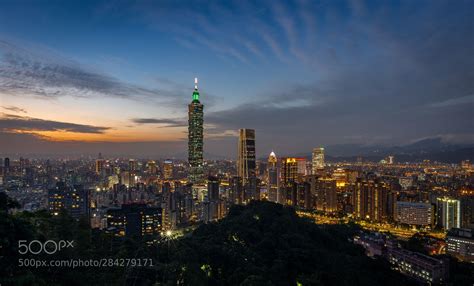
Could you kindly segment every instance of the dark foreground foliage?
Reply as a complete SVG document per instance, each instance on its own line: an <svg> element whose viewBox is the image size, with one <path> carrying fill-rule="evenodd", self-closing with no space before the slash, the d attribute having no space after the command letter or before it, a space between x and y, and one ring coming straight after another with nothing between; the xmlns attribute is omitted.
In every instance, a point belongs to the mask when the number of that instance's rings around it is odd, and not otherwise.
<svg viewBox="0 0 474 286"><path fill-rule="evenodd" d="M319 226L296 215L293 209L266 202L255 202L245 207L235 206L226 218L216 223L201 225L192 234L180 239L165 241L157 245L149 246L143 241L127 239L118 241L101 232L92 230L82 221L74 221L65 213L53 218L45 212L10 215L4 210L0 211L0 285L192 285L410 285L414 283L391 270L385 261L367 258L361 249L348 241L358 230L356 226L350 225ZM18 267L18 259L27 257L37 259L144 258L153 258L153 267L64 268L40 267ZM52 255L25 256L18 253L18 243L19 239L44 241L66 239L75 240L75 247Z"/></svg>
<svg viewBox="0 0 474 286"><path fill-rule="evenodd" d="M392 271L384 261L367 258L361 248L352 244L349 240L358 229L353 226L338 225L321 227L308 220L298 217L292 209L276 204L264 202L256 202L245 207L237 206L232 209L227 218L217 223L203 225L196 230L191 237L182 240L178 243L171 246L168 264L162 273L170 285L177 283L207 285L296 285L300 284L305 285L409 285L410 281Z"/></svg>

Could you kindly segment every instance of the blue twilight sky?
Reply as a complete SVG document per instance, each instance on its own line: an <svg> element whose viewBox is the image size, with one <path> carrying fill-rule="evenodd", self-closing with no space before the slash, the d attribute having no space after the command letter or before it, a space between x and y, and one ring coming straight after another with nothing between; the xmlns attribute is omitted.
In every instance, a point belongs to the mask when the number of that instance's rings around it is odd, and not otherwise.
<svg viewBox="0 0 474 286"><path fill-rule="evenodd" d="M198 77L202 101L205 105L206 152L227 155L235 153L237 128L255 128L257 135L257 148L263 155L273 150L280 154L308 152L313 146L341 144L376 144L389 145L406 144L423 138L440 137L447 142L470 143L474 141L473 109L474 105L474 1L358 1L104 1L22 1L0 0L0 134L3 153L28 152L50 153L97 152L104 148L130 154L170 155L185 153L187 104L191 98L194 76Z"/></svg>

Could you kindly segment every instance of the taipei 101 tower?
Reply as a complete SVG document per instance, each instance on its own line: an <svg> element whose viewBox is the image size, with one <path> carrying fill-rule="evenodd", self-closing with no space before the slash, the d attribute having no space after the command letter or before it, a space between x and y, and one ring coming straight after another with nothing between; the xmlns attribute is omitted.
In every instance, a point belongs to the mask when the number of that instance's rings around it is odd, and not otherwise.
<svg viewBox="0 0 474 286"><path fill-rule="evenodd" d="M190 183L199 184L204 182L203 169L203 110L204 106L200 103L199 98L200 96L197 85L198 81L195 77L195 86L192 97L192 102L188 106L188 162L190 168L188 178Z"/></svg>

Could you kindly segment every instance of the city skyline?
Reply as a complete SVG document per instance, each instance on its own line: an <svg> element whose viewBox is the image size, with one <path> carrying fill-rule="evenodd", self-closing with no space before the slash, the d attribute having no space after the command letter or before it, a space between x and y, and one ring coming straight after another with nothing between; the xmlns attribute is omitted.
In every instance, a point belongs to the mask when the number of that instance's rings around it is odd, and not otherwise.
<svg viewBox="0 0 474 286"><path fill-rule="evenodd" d="M172 3L165 2L155 6L142 1L117 3L89 2L87 6L75 3L59 6L6 1L0 11L0 136L3 153L82 154L112 153L146 156L178 156L186 153L187 129L186 108L194 77L199 76L203 102L206 106L204 144L206 153L236 157L239 128L253 128L259 134L256 148L262 152L256 156L265 157L272 150L281 155L309 152L316 146L351 144L401 145L425 138L439 137L445 142L466 144L474 142L472 110L474 99L472 48L472 4L467 1L451 5L446 1L434 2L319 2L289 1L271 5L267 2L212 3L204 6L201 2ZM24 16L38 21L20 22Z"/></svg>

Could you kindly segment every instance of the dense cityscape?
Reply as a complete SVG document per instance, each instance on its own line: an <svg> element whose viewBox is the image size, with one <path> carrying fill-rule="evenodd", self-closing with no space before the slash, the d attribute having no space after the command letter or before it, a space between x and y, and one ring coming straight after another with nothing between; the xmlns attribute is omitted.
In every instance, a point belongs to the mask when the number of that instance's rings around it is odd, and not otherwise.
<svg viewBox="0 0 474 286"><path fill-rule="evenodd" d="M396 156L389 156L379 162L367 162L361 157L355 162L325 162L325 147L315 147L310 157L278 157L273 150L263 150L262 160L254 145L259 135L254 129L240 128L237 147L238 158L231 160L204 160L203 155L203 128L204 108L195 78L195 86L188 109L188 160L113 158L99 153L97 158L53 159L4 158L1 170L1 190L19 204L11 212L47 210L54 217L65 211L74 219L86 219L91 228L112 235L118 241L128 237L134 237L152 244L161 242L162 238L177 239L201 224L211 223L223 219L233 205L246 205L253 201L267 201L295 208L299 216L310 218L316 224L357 224L363 230L353 237L353 243L361 245L368 256L382 257L391 263L391 268L423 283L439 285L447 283L449 275L449 262L444 255L449 255L460 261L474 263L474 166L467 160L454 164L426 161L420 162L397 162ZM416 250L402 247L415 238L419 239L422 247Z"/></svg>
<svg viewBox="0 0 474 286"><path fill-rule="evenodd" d="M95 285L158 286L188 285L291 286L401 286L421 285L474 286L474 0L229 0L150 1L146 0L0 0L0 286L91 286Z"/></svg>

